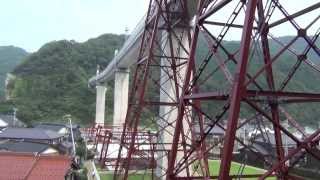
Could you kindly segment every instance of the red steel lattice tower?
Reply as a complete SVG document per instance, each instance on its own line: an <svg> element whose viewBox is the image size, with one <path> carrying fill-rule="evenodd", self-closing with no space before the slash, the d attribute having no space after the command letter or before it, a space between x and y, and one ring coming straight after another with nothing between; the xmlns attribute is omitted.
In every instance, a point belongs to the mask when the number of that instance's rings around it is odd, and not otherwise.
<svg viewBox="0 0 320 180"><path fill-rule="evenodd" d="M151 0L145 22L145 27L141 42L139 56L136 63L125 124L120 139L120 148L116 162L114 179L127 179L129 174L137 173L136 164L150 162L148 169L152 171L152 175L164 179L207 179L258 178L263 179L273 175L281 179L300 179L290 172L301 158L307 154L320 161L319 142L320 129L308 135L287 111L293 110L290 106L308 109L309 105L320 101L320 88L311 92L294 84L299 80L299 72L308 72L307 76L316 77L320 70L317 64L320 60L319 37L320 31L319 14L320 2L314 3L293 12L286 8L280 0ZM241 148L264 163L266 171L256 174L245 174L244 169L249 163L246 157L239 161L241 166L235 175L230 171L236 152ZM221 148L219 173L214 175L209 167L210 151ZM270 135L263 139L265 143L274 144L273 151L263 152L253 145L254 138L261 138L265 133ZM211 143L213 129L218 127L224 131L223 138ZM241 132L247 133L245 129L249 125L254 126L254 135L249 140L241 136ZM276 38L283 32L292 36L285 38ZM287 140L293 142L288 150ZM288 68L284 71L279 68L283 66ZM142 134L148 131L152 136ZM233 40L240 40L238 44Z"/></svg>

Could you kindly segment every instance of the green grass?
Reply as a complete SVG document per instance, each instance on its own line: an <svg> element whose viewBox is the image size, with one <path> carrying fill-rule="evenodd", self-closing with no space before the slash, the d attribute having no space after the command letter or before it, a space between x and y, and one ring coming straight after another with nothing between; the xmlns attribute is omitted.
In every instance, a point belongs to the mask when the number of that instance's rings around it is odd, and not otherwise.
<svg viewBox="0 0 320 180"><path fill-rule="evenodd" d="M210 160L209 163L210 174L213 175L218 175L219 173L220 165L220 161L218 160ZM262 169L246 165L244 169L242 174L263 174L265 171ZM241 167L242 166L238 163L232 162L230 172L231 175L237 175L239 170Z"/></svg>
<svg viewBox="0 0 320 180"><path fill-rule="evenodd" d="M212 176L216 176L219 174L220 162L219 160L211 160L209 161L209 165L210 175ZM266 171L265 170L260 168L258 168L251 166L246 165L242 173L243 175L262 174ZM151 175L149 174L129 174L129 176L128 180L151 180ZM234 162L232 162L230 171L230 175L237 175L240 167L242 166L238 163ZM100 173L100 176L101 180L112 180L113 178L113 174L104 174ZM269 178L266 179L268 180L274 180L277 178L271 177ZM244 178L242 179L253 180L258 178Z"/></svg>
<svg viewBox="0 0 320 180"><path fill-rule="evenodd" d="M210 175L213 176L217 176L219 173L220 165L220 161L218 160L210 160L209 163L209 167ZM261 174L262 174L266 171L263 169L251 166L246 165L244 169L243 170L242 174L244 175ZM230 175L237 175L241 166L239 163L233 162L232 162L230 171ZM275 178L273 177L271 177L266 179L270 180L274 180ZM257 178L245 178L252 180ZM245 179L244 177L243 179Z"/></svg>
<svg viewBox="0 0 320 180"><path fill-rule="evenodd" d="M129 174L128 180L150 180L152 179L150 174L137 174L131 175ZM103 180L113 180L113 174L100 174L100 179Z"/></svg>

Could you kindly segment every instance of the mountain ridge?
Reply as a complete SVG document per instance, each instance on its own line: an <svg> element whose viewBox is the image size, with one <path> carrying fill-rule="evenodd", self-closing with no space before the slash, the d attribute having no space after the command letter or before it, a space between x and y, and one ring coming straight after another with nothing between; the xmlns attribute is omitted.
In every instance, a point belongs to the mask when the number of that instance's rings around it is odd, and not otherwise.
<svg viewBox="0 0 320 180"><path fill-rule="evenodd" d="M6 78L7 73L11 72L17 65L21 63L22 59L24 59L29 53L25 50L22 48L14 46L0 46L0 96L2 100L4 97L5 80Z"/></svg>
<svg viewBox="0 0 320 180"><path fill-rule="evenodd" d="M87 84L88 79L95 75L97 64L103 69L112 60L115 50L121 47L125 39L125 35L105 34L95 38L93 38L83 43L72 41L63 40L50 42L41 47L37 52L31 54L18 66L13 70L13 74L17 77L8 88L11 98L10 103L19 108L18 117L28 123L32 123L40 121L63 121L62 116L70 113L75 121L82 124L88 124L93 122L95 106L95 94L94 89L88 89ZM304 69L296 75L297 81L292 82L288 87L294 89L303 90L320 91L316 83L305 82L305 78L309 77L320 82L320 78L317 74L306 72ZM316 125L318 116L320 112L314 113L317 106L311 105L307 112L299 112L299 106L289 107L288 111L298 118L296 119L306 125ZM283 56L276 68L277 74L274 75L281 81L294 63L294 57L288 54ZM113 103L113 82L109 82L106 100L106 117L108 122L111 122ZM239 45L239 41L232 41L225 43L230 49L237 49ZM214 87L218 84L220 85L224 77L218 77L218 81L212 81L208 88ZM206 44L203 40L199 44L199 49ZM198 57L206 53L200 50L197 55ZM255 62L251 68L250 66L251 71L256 69ZM296 47L300 50L303 45L301 43ZM306 117L301 113L307 113L311 114ZM277 50L276 45L271 45L273 49ZM291 37L283 37L287 40ZM157 96L156 92L150 92ZM307 124L304 118L308 119Z"/></svg>

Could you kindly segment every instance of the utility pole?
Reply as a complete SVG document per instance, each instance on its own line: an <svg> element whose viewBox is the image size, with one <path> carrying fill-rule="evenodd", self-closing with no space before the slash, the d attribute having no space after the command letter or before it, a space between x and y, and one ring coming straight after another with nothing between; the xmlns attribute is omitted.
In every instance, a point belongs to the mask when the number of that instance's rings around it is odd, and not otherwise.
<svg viewBox="0 0 320 180"><path fill-rule="evenodd" d="M73 133L73 128L72 124L71 115L67 114L69 115L65 115L64 118L68 120L69 120L70 132L72 141L73 149L73 156L77 155L76 154L76 151L74 138Z"/></svg>
<svg viewBox="0 0 320 180"><path fill-rule="evenodd" d="M18 109L14 107L13 110L13 127L17 126L16 125L16 113Z"/></svg>
<svg viewBox="0 0 320 180"><path fill-rule="evenodd" d="M71 119L71 117L69 118L70 130L72 140L73 148L73 155L77 154L76 153L75 145L73 133L73 129Z"/></svg>

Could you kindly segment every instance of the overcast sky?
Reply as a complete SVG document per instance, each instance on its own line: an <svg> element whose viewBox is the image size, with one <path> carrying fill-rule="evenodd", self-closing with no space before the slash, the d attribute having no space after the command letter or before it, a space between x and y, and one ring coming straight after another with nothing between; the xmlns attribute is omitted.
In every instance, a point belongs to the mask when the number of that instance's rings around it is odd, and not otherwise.
<svg viewBox="0 0 320 180"><path fill-rule="evenodd" d="M146 12L149 0L0 0L0 19L1 25L0 42L0 46L7 45L12 45L24 48L30 52L36 51L44 44L51 41L64 39L82 42L90 38L93 38L105 33L113 33L120 34L124 33L127 26L130 32ZM319 0L280 0L283 6L291 13L316 2ZM288 28L284 26L275 34L279 36L288 35ZM224 21L223 19L227 18L226 13L222 12L215 17L220 21ZM309 22L311 18L307 16L299 19L302 24ZM314 17L319 15L319 9L313 12ZM236 39L232 33L230 39Z"/></svg>
<svg viewBox="0 0 320 180"><path fill-rule="evenodd" d="M81 42L85 41L90 38L93 38L105 33L115 33L120 34L125 32L125 27L128 27L131 31L146 12L148 4L148 0L0 0L0 24L1 29L0 38L0 46L7 45L12 45L24 48L30 52L36 51L44 44L49 41L65 39L71 40L72 39Z"/></svg>

